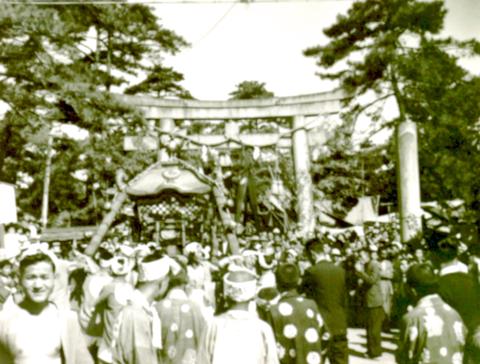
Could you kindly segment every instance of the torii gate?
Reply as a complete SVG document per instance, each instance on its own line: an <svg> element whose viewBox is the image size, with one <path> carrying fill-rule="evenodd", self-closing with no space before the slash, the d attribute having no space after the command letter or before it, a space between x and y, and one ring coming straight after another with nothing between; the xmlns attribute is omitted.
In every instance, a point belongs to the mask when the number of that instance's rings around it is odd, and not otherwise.
<svg viewBox="0 0 480 364"><path fill-rule="evenodd" d="M184 100L168 100L142 96L135 96L117 95L119 101L139 109L143 112L146 119L153 121L162 133L173 135L176 120L226 120L225 131L224 135L182 135L194 144L220 147L237 148L243 145L262 147L270 145L276 145L280 148L291 148L293 156L297 189L297 211L299 218L299 226L303 236L309 236L313 233L315 225L314 214L312 184L310 173L310 146L325 142L326 136L324 131L307 131L320 127L325 117L337 115L341 111L343 94L340 90L329 92L298 96L248 100L210 101ZM286 134L270 133L240 134L238 120L275 118L282 117L291 119L291 132ZM159 136L149 136L145 137L125 137L124 150L131 151L140 149L155 150L160 150ZM165 158L164 152L160 152L159 159Z"/></svg>
<svg viewBox="0 0 480 364"><path fill-rule="evenodd" d="M321 126L326 117L338 115L342 108L343 92L338 89L333 91L315 94L264 99L219 101L175 100L162 99L146 96L113 95L118 101L141 110L145 118L152 121L152 132L152 136L134 137L125 137L124 147L126 151L140 150L158 150L160 160L168 159L165 149L161 149L159 135L153 132L157 128L162 133L174 136L175 120L226 120L226 126L224 135L181 135L195 144L234 148L240 145L259 146L277 145L282 148L291 148L293 157L297 190L297 213L300 230L304 238L313 234L315 222L314 215L312 184L310 172L310 147L314 142L322 144L326 139L325 132L308 133L308 129ZM398 176L400 195L399 199L402 241L407 241L417 233L420 228L420 190L418 174L417 135L414 123L406 122L400 124L397 131L398 169ZM253 119L265 119L280 117L291 119L291 135L269 134L239 134L238 120ZM92 253L98 243L92 241L88 250ZM118 204L124 203L119 199Z"/></svg>

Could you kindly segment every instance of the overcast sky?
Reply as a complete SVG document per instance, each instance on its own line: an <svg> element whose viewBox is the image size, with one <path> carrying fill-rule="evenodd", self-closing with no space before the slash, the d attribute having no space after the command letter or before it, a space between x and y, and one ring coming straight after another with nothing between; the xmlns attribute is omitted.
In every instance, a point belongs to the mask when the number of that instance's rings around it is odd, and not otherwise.
<svg viewBox="0 0 480 364"><path fill-rule="evenodd" d="M287 96L319 92L330 90L334 85L322 81L314 74L318 70L314 59L304 57L302 51L308 47L325 43L328 39L322 34L322 29L333 23L339 13L345 13L353 2L349 0L325 0L265 2L255 3L254 0L249 3L227 3L223 2L195 4L196 3L158 4L152 5L162 24L183 36L192 45L173 57L166 58L166 62L185 75L184 85L197 99L210 100L226 100L239 82L253 80L265 83L267 88L277 96ZM460 39L480 37L480 0L446 0L448 11L445 28L446 33ZM464 62L473 72L480 73L480 61L478 59Z"/></svg>

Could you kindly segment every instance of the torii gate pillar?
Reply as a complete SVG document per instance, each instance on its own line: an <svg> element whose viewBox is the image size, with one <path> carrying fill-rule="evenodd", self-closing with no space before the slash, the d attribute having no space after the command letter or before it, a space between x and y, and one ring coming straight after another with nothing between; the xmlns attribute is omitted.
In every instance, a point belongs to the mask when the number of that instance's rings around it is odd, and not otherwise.
<svg viewBox="0 0 480 364"><path fill-rule="evenodd" d="M315 227L315 219L313 203L313 196L312 181L310 173L310 155L308 138L304 115L293 116L293 128L295 131L292 136L292 151L294 163L296 184L297 188L297 211L299 228L302 237L307 238L313 235Z"/></svg>

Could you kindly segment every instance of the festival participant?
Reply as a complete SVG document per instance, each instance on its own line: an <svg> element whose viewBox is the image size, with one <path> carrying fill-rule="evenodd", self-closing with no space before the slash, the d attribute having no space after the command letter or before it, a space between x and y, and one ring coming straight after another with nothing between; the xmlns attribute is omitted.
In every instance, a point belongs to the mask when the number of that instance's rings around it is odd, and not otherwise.
<svg viewBox="0 0 480 364"><path fill-rule="evenodd" d="M266 321L270 310L273 305L277 303L277 302L280 297L280 293L276 287L265 287L257 291L255 302L255 307L259 318Z"/></svg>
<svg viewBox="0 0 480 364"><path fill-rule="evenodd" d="M53 289L55 278L55 265L50 252L36 247L32 247L21 256L19 264L19 276L20 286L24 293L24 298L20 303L0 312L0 364L92 364L93 360L89 353L75 313L56 306L50 299Z"/></svg>
<svg viewBox="0 0 480 364"><path fill-rule="evenodd" d="M184 248L184 253L187 258L187 273L188 279L187 290L189 297L199 305L207 316L212 316L214 311L214 306L215 300L214 293L215 289L212 279L212 266L203 260L203 253L201 244L197 242L189 242Z"/></svg>
<svg viewBox="0 0 480 364"><path fill-rule="evenodd" d="M290 248L282 252L280 259L280 262L285 263L293 264L297 264L298 262L299 255L297 251L293 248Z"/></svg>
<svg viewBox="0 0 480 364"><path fill-rule="evenodd" d="M377 358L382 355L381 338L381 334L383 322L385 320L384 299L381 282L381 266L377 259L377 248L371 245L369 252L369 258L364 271L361 263L356 266L358 276L365 282L366 288L365 296L366 312L367 349L367 356L371 358Z"/></svg>
<svg viewBox="0 0 480 364"><path fill-rule="evenodd" d="M98 267L93 263L92 259L73 248L69 250L58 242L54 245L58 247L54 256L55 260L54 262L56 267L54 289L52 293L51 300L56 303L57 306L69 309L71 308L70 299L70 295L69 278L71 273L77 269L81 269L88 273L93 273ZM39 243L43 245L47 243Z"/></svg>
<svg viewBox="0 0 480 364"><path fill-rule="evenodd" d="M257 264L258 258L258 252L254 250L250 249L246 249L241 252L244 267L252 271L256 271Z"/></svg>
<svg viewBox="0 0 480 364"><path fill-rule="evenodd" d="M386 316L384 323L384 328L389 329L391 315L392 311L393 297L394 293L392 279L393 281L393 264L389 255L387 247L381 247L378 252L380 267L380 284L382 292L383 298L383 308Z"/></svg>
<svg viewBox="0 0 480 364"><path fill-rule="evenodd" d="M340 265L343 263L344 259L341 252L338 248L335 247L331 249L330 254L330 255L332 262L338 265Z"/></svg>
<svg viewBox="0 0 480 364"><path fill-rule="evenodd" d="M110 266L113 256L107 249L100 247L95 256L99 266L99 270L98 271L87 276L82 286L82 298L78 314L79 318L79 322L82 328L84 333L86 333L90 352L95 358L97 355L98 343L98 339L102 334L102 323L99 315L94 315L95 311L95 306L102 290L108 284L112 283L113 279L112 275L110 273Z"/></svg>
<svg viewBox="0 0 480 364"><path fill-rule="evenodd" d="M300 282L300 274L298 268L293 264L280 264L275 271L278 290L280 291L280 296L277 303L271 307L269 316L267 314L267 321L272 327L275 335L280 363L285 364L318 364L322 362L321 354L322 348L321 342L323 334L323 321L314 301L299 295L297 288Z"/></svg>
<svg viewBox="0 0 480 364"><path fill-rule="evenodd" d="M24 234L20 231L22 230L20 226L16 224L10 224L7 228L4 237L4 248L7 254L11 256L16 256L20 253L24 243L25 238Z"/></svg>
<svg viewBox="0 0 480 364"><path fill-rule="evenodd" d="M8 305L8 302L13 302L13 295L15 292L15 286L13 276L13 270L12 257L7 250L2 248L0 251L0 310L3 309L4 305Z"/></svg>
<svg viewBox="0 0 480 364"><path fill-rule="evenodd" d="M249 311L249 302L254 299L257 287L255 275L246 269L239 269L228 273L224 277L224 287L225 295L230 301L230 307L226 312L213 318L202 335L198 364L275 364L279 363L274 336L271 328L268 324Z"/></svg>
<svg viewBox="0 0 480 364"><path fill-rule="evenodd" d="M413 364L424 363L447 364L462 364L463 354L465 342L466 328L460 316L454 309L444 302L436 292L437 288L437 279L430 264L413 264L407 271L407 289L416 303L414 308L403 317L396 356L397 364Z"/></svg>
<svg viewBox="0 0 480 364"><path fill-rule="evenodd" d="M169 239L162 242L162 246L164 247L166 254L172 258L175 258L181 255L181 251L182 243L180 239L174 238L173 239Z"/></svg>
<svg viewBox="0 0 480 364"><path fill-rule="evenodd" d="M438 249L434 250L434 261L440 263L439 278L439 293L443 300L452 307L459 313L468 329L469 333L465 350L465 363L470 364L475 364L480 362L480 342L476 336L480 329L480 296L475 281L472 276L468 271L468 267L458 259L458 242L446 234L446 237L437 242Z"/></svg>
<svg viewBox="0 0 480 364"><path fill-rule="evenodd" d="M133 294L134 288L128 279L128 275L130 274L133 267L132 250L128 247L121 245L112 260L110 266L110 270L112 277L111 283L105 285L102 289L95 303L95 311L90 322L94 322L98 319L94 316L100 316L101 320L101 337L98 341L98 352L97 357L103 363L113 363L113 349L115 345L115 339L118 329L120 312L129 301Z"/></svg>
<svg viewBox="0 0 480 364"><path fill-rule="evenodd" d="M257 272L259 276L258 283L259 288L272 287L276 286L274 270L277 263L275 257L275 251L274 247L270 245L266 245L263 251L259 253L258 257Z"/></svg>
<svg viewBox="0 0 480 364"><path fill-rule="evenodd" d="M198 348L201 335L206 325L206 321L201 308L197 303L189 298L186 292L186 285L188 281L185 269L183 268L175 275L171 274L169 279L168 292L164 298L154 305L161 320L162 330L162 348L160 351L159 363L170 364L175 364L196 363L198 354Z"/></svg>
<svg viewBox="0 0 480 364"><path fill-rule="evenodd" d="M99 267L98 271L87 276L82 287L83 296L79 312L79 321L83 330L88 330L89 325L95 308L95 304L103 288L108 284L112 282L113 278L110 272L110 266L113 255L109 251L102 247L101 246L95 256L98 262Z"/></svg>
<svg viewBox="0 0 480 364"><path fill-rule="evenodd" d="M330 261L325 251L325 242L317 238L312 238L307 241L305 247L314 265L305 272L301 288L301 292L316 302L330 337L327 349L327 356L331 364L341 364L348 363L347 319L347 311L346 304L347 300L346 283L346 274L344 269Z"/></svg>
<svg viewBox="0 0 480 364"><path fill-rule="evenodd" d="M164 297L169 285L170 275L179 274L180 268L177 262L168 256L163 256L161 252L157 251L144 258L138 269L138 281L134 293L120 312L118 323L118 329L113 339L112 352L113 364L158 364L159 351L162 347L162 335L161 322L154 304L155 300L160 300Z"/></svg>

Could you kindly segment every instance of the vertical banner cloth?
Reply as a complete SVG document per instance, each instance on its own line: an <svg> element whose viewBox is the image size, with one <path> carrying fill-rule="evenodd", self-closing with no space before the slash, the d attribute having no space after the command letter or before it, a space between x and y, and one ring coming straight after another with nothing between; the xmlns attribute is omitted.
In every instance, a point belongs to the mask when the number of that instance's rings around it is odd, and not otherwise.
<svg viewBox="0 0 480 364"><path fill-rule="evenodd" d="M17 223L17 214L15 194L15 186L4 182L0 182L0 224Z"/></svg>

